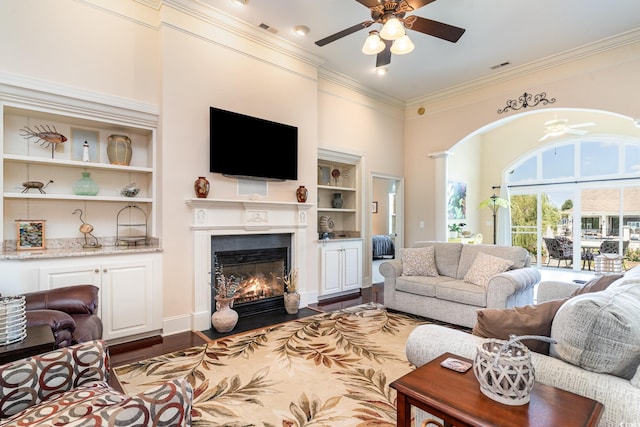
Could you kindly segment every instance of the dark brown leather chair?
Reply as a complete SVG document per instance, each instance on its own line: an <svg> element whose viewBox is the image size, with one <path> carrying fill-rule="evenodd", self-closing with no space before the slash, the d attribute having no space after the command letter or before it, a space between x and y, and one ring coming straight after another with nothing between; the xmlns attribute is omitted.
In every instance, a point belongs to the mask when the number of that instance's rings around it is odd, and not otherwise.
<svg viewBox="0 0 640 427"><path fill-rule="evenodd" d="M26 301L26 310L27 326L34 326L47 324L51 327L55 340L56 347L59 348L102 338L103 326L101 319L97 316L99 289L93 285L78 285L23 294Z"/></svg>

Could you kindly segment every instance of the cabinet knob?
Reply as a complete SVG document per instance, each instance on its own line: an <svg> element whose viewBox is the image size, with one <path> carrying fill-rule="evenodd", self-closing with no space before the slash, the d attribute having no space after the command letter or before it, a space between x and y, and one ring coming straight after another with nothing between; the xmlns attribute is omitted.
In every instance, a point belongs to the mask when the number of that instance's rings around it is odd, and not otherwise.
<svg viewBox="0 0 640 427"><path fill-rule="evenodd" d="M106 269L105 267L103 270L104 273L107 273L108 271L107 267Z"/></svg>
<svg viewBox="0 0 640 427"><path fill-rule="evenodd" d="M94 271L95 273L99 273L99 269L96 268Z"/></svg>

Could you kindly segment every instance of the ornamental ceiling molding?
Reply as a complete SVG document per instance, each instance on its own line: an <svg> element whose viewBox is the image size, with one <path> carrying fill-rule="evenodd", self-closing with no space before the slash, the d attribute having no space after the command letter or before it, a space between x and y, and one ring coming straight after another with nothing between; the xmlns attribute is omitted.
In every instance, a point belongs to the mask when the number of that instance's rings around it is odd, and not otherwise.
<svg viewBox="0 0 640 427"><path fill-rule="evenodd" d="M534 107L540 104L545 105L552 104L556 102L556 98L547 99L547 92L542 92L535 95L525 92L517 99L510 99L506 101L506 105L503 109L498 109L497 112L499 114L505 113L511 110L516 111L525 108Z"/></svg>

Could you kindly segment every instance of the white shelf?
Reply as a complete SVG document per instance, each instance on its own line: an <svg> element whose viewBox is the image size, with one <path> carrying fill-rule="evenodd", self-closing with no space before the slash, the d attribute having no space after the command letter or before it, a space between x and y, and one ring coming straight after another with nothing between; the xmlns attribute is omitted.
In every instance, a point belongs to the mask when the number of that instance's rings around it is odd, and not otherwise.
<svg viewBox="0 0 640 427"><path fill-rule="evenodd" d="M102 201L112 202L143 203L148 203L152 202L152 198L140 198L136 197L132 198L128 197L110 196L90 196L74 195L52 194L30 193L19 193L5 192L3 195L5 199L31 199L54 200L79 200Z"/></svg>
<svg viewBox="0 0 640 427"><path fill-rule="evenodd" d="M328 208L318 208L318 211L321 212L337 212L350 213L354 213L358 211L355 209L346 209Z"/></svg>
<svg viewBox="0 0 640 427"><path fill-rule="evenodd" d="M344 187L325 185L318 185L318 189L328 190L337 191L348 191L355 192L356 190L355 188L349 187Z"/></svg>
<svg viewBox="0 0 640 427"><path fill-rule="evenodd" d="M80 168L81 169L91 169L110 170L122 172L153 173L153 169L148 167L142 167L118 165L94 162L84 162L72 160L26 156L9 154L5 154L4 157L5 161L16 162L14 163L37 164L55 166Z"/></svg>

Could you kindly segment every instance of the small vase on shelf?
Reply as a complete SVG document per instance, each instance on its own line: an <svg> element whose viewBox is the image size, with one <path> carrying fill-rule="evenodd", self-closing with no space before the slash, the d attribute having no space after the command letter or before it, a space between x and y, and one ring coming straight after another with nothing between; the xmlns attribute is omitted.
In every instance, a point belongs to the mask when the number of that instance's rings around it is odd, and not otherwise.
<svg viewBox="0 0 640 427"><path fill-rule="evenodd" d="M336 192L338 193L333 193L332 206L333 208L340 209L344 206L343 205L342 193Z"/></svg>
<svg viewBox="0 0 640 427"><path fill-rule="evenodd" d="M288 314L294 314L298 313L299 309L300 301L300 294L296 292L289 292L284 294L284 305L285 309Z"/></svg>
<svg viewBox="0 0 640 427"><path fill-rule="evenodd" d="M82 172L82 177L73 184L73 190L74 194L78 195L93 196L97 195L99 191L99 187L97 183L91 178L89 172Z"/></svg>
<svg viewBox="0 0 640 427"><path fill-rule="evenodd" d="M308 191L305 186L299 186L296 192L297 201L300 203L305 203L307 200L308 195Z"/></svg>
<svg viewBox="0 0 640 427"><path fill-rule="evenodd" d="M234 299L233 297L230 298L216 297L216 310L211 317L212 326L220 333L229 332L235 327L238 321L238 313L232 308Z"/></svg>
<svg viewBox="0 0 640 427"><path fill-rule="evenodd" d="M108 137L107 154L111 164L122 165L128 166L130 163L132 155L132 150L131 141L129 137L125 135L111 135Z"/></svg>
<svg viewBox="0 0 640 427"><path fill-rule="evenodd" d="M207 198L210 188L210 184L208 180L204 177L200 176L202 177L198 177L194 183L194 188L197 198Z"/></svg>

